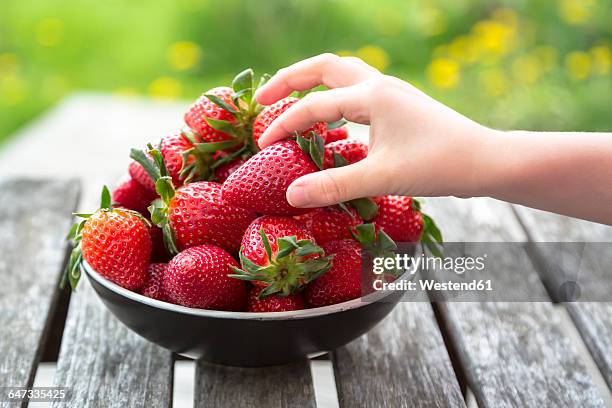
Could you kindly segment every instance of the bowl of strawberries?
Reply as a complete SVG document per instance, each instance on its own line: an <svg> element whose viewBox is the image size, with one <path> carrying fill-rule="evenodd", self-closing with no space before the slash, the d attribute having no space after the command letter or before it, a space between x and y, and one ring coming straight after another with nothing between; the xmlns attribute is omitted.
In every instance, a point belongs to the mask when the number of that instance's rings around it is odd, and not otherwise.
<svg viewBox="0 0 612 408"><path fill-rule="evenodd" d="M434 248L442 236L430 217L422 213L418 201L410 197L392 196L359 199L324 208L306 209L292 207L285 198L287 187L300 176L332 167L349 165L367 156L367 145L349 138L345 124L316 124L310 129L259 151L256 143L260 135L285 110L299 100L290 96L268 107L259 106L253 97L256 86L251 69L240 72L229 87L212 88L193 103L184 116L186 127L143 149L132 149L128 173L112 191L103 187L100 208L90 214L75 214L82 218L69 232L74 245L64 281L74 288L83 272L109 310L128 327L150 341L182 355L228 365L257 366L281 364L338 348L370 330L390 312L404 293L372 290L375 279L405 279L398 271L374 275L368 259L395 256L396 242L422 242Z"/></svg>

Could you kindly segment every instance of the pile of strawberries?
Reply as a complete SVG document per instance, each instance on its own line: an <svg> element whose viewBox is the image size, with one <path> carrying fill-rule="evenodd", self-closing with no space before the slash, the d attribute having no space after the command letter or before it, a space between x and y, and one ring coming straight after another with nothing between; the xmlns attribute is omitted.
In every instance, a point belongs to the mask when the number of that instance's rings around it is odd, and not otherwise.
<svg viewBox="0 0 612 408"><path fill-rule="evenodd" d="M264 108L254 100L255 83L252 70L248 69L236 76L231 87L217 87L208 91L194 103L184 115L185 127L143 150L132 149L128 173L112 192L104 187L100 208L92 214L76 214L84 219L73 226L69 236L75 244L65 278L74 289L80 276L80 264L84 260L98 273L118 285L154 299L194 308L259 312L284 311L326 306L362 296L362 255L387 256L396 250L395 241L422 242L435 249L442 236L430 217L421 212L418 202L411 197L393 196L360 199L324 208L304 209L292 207L285 198L287 187L298 177L328 168L352 164L367 157L367 146L349 138L345 123L317 123L310 129L259 151L257 141L269 125L299 99L288 97ZM267 79L263 76L258 87Z"/></svg>

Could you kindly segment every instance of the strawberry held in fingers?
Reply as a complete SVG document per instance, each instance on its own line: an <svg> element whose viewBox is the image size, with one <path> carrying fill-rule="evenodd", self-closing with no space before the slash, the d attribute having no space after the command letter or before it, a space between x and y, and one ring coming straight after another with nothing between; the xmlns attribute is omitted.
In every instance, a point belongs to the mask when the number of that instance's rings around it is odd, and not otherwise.
<svg viewBox="0 0 612 408"><path fill-rule="evenodd" d="M232 206L222 201L221 196L221 185L217 183L204 181L187 184L175 190L171 179L167 174L163 158L159 151L152 149L148 152L155 160L150 162L143 151L133 151L133 157L138 160L157 182L156 186L161 198L153 203L151 215L151 221L162 229L166 246L171 254L176 254L180 250L204 244L212 244L220 246L230 252L237 252L242 238L242 233L255 217L255 213L249 210Z"/></svg>
<svg viewBox="0 0 612 408"><path fill-rule="evenodd" d="M349 134L348 133L348 126L346 126L346 121L340 119L340 121L329 123L327 126L327 131L325 140L327 144L340 140L348 139Z"/></svg>
<svg viewBox="0 0 612 408"><path fill-rule="evenodd" d="M434 255L440 256L441 254L438 244L442 243L442 235L432 218L421 211L421 203L416 199L411 197L389 195L376 198L375 201L378 206L378 213L373 221L377 227L382 229L394 240L398 242L417 242L421 241Z"/></svg>
<svg viewBox="0 0 612 408"><path fill-rule="evenodd" d="M377 232L373 224L364 224L353 228L353 239L331 241L321 245L326 254L333 254L332 267L324 274L309 284L304 293L306 301L311 307L319 307L339 303L360 297L364 291L370 289L366 286L362 286L362 282L368 283L370 276L362 276L363 251L367 251L373 257L385 257L394 256L397 248L394 242L383 231Z"/></svg>
<svg viewBox="0 0 612 408"><path fill-rule="evenodd" d="M325 144L324 169L342 166L355 163L366 158L368 153L368 147L363 143L353 140L341 140L336 142Z"/></svg>
<svg viewBox="0 0 612 408"><path fill-rule="evenodd" d="M319 135L313 134L309 140L298 136L297 140L283 140L267 147L252 157L232 174L228 178L223 184L222 191L223 201L231 205L238 206L263 214L278 215L296 215L305 213L311 210L291 206L286 199L286 191L290 184L299 177L318 171L322 168L323 142Z"/></svg>
<svg viewBox="0 0 612 408"><path fill-rule="evenodd" d="M187 249L173 258L168 265L163 281L163 289L170 302L189 307L218 310L237 311L243 310L247 299L247 286L245 282L229 277L232 272L231 267L238 267L237 262L223 249L213 245L202 245Z"/></svg>
<svg viewBox="0 0 612 408"><path fill-rule="evenodd" d="M147 277L147 271L152 245L149 233L149 222L135 211L119 208L112 208L109 190L105 186L102 193L101 208L92 214L77 214L85 220L73 225L68 237L73 240L75 246L72 252L67 270L67 278L72 288L76 288L80 275L80 264L84 260L96 271L102 276L123 287L130 290L138 290L143 286Z"/></svg>
<svg viewBox="0 0 612 408"><path fill-rule="evenodd" d="M164 275L167 269L167 264L161 263L154 263L149 265L148 270L148 275L146 280L140 292L143 295L150 298L163 301L167 301L167 298L163 290L163 281Z"/></svg>
<svg viewBox="0 0 612 408"><path fill-rule="evenodd" d="M234 278L250 281L254 285L264 288L258 296L263 297L277 293L284 296L294 293L304 287L308 283L327 271L331 265L330 258L326 257L322 249L316 245L312 236L300 222L290 217L264 216L253 221L244 234L240 254L241 268L234 267Z"/></svg>
<svg viewBox="0 0 612 408"><path fill-rule="evenodd" d="M284 112L298 101L300 99L293 97L287 97L282 99L267 107L258 115L253 123L253 129L252 133L255 144L257 144L260 137L271 124L275 120ZM305 137L312 132L319 134L325 142L325 140L327 129L327 124L323 122L317 122L311 127L300 134Z"/></svg>
<svg viewBox="0 0 612 408"><path fill-rule="evenodd" d="M150 204L157 196L155 192L147 189L128 175L121 178L117 186L113 189L112 196L112 201L119 206L138 212L143 215L148 215L148 211L147 209Z"/></svg>
<svg viewBox="0 0 612 408"><path fill-rule="evenodd" d="M305 308L303 297L301 293L299 292L287 296L271 295L261 298L259 296L263 288L255 287L250 289L247 302L247 312L280 312L285 311L300 310Z"/></svg>
<svg viewBox="0 0 612 408"><path fill-rule="evenodd" d="M297 219L303 222L313 235L317 243L320 244L331 241L351 238L351 228L364 223L358 214L353 208L349 207L342 209L337 206L331 206L316 209L304 215L296 216Z"/></svg>

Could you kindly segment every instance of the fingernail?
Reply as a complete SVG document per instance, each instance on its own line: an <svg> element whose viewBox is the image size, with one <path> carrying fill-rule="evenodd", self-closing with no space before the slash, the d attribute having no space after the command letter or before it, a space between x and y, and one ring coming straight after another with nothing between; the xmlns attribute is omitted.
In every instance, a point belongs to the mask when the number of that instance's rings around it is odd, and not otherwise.
<svg viewBox="0 0 612 408"><path fill-rule="evenodd" d="M298 184L296 185L292 185L288 188L286 196L287 196L288 203L295 207L305 207L309 205L311 201L309 196L307 190L304 185Z"/></svg>
<svg viewBox="0 0 612 408"><path fill-rule="evenodd" d="M262 149L266 147L265 140L266 142L267 136L267 129L260 137L257 142L258 145L260 149Z"/></svg>

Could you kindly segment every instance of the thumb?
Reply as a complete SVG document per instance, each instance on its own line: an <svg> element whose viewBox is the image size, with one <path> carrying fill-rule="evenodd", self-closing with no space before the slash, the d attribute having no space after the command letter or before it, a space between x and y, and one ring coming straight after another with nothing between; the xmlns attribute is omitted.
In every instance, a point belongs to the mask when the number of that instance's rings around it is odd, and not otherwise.
<svg viewBox="0 0 612 408"><path fill-rule="evenodd" d="M352 165L320 171L303 176L294 181L289 187L286 194L288 202L295 207L311 208L332 205L357 198L373 196L378 193L377 188L380 184L376 180L376 173L367 158Z"/></svg>

